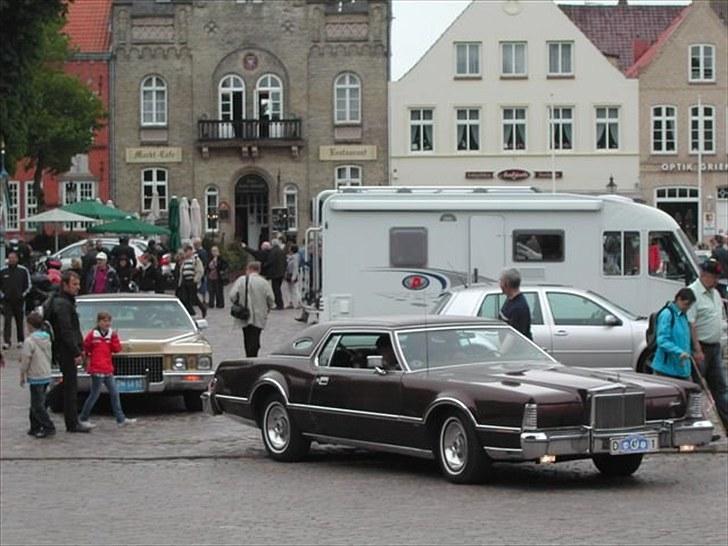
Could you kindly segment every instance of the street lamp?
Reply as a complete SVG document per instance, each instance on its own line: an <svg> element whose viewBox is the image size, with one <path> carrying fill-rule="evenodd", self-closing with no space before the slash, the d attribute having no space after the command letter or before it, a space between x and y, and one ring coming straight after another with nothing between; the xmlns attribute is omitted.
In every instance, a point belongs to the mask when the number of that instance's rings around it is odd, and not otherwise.
<svg viewBox="0 0 728 546"><path fill-rule="evenodd" d="M609 192L609 193L613 194L616 193L617 185L614 181L614 179L613 175L610 175L609 180L609 182L606 186Z"/></svg>
<svg viewBox="0 0 728 546"><path fill-rule="evenodd" d="M5 167L5 147L4 138L0 142L0 266L4 266L5 262L5 238L7 222L9 202L8 182L9 174Z"/></svg>

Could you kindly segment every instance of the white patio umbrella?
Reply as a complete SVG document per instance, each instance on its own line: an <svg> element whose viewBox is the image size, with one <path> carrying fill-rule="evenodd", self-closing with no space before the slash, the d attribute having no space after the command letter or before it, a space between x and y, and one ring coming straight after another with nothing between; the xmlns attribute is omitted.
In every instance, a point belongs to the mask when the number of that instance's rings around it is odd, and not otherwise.
<svg viewBox="0 0 728 546"><path fill-rule="evenodd" d="M77 223L81 222L88 223L94 223L97 221L92 218L65 211L59 208L55 208L20 220L21 222L28 223L50 223L54 224L73 223ZM55 228L55 250L58 250L59 235L57 225Z"/></svg>
<svg viewBox="0 0 728 546"><path fill-rule="evenodd" d="M191 238L201 238L202 234L202 225L201 208L199 203L197 199L193 198L190 205L191 234Z"/></svg>
<svg viewBox="0 0 728 546"><path fill-rule="evenodd" d="M191 238L190 206L186 197L182 197L180 201L179 210L180 222L179 226L180 242L188 242Z"/></svg>
<svg viewBox="0 0 728 546"><path fill-rule="evenodd" d="M152 195L149 214L147 216L146 221L151 224L155 224L157 220L161 217L160 204L160 200L158 192L155 190Z"/></svg>

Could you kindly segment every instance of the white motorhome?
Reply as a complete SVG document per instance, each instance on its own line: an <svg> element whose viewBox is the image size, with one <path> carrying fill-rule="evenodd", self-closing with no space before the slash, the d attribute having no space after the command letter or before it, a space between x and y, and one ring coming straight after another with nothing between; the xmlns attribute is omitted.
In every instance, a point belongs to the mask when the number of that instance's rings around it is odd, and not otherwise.
<svg viewBox="0 0 728 546"><path fill-rule="evenodd" d="M672 299L679 288L693 281L699 273L690 241L669 214L617 195L597 196L541 193L531 188L488 187L350 187L322 192L314 203L314 226L307 231L308 260L312 267L308 298L322 321L370 315L425 313L445 289L477 282L496 282L504 268L516 267L526 283L560 283L590 289L639 314L647 315Z"/></svg>

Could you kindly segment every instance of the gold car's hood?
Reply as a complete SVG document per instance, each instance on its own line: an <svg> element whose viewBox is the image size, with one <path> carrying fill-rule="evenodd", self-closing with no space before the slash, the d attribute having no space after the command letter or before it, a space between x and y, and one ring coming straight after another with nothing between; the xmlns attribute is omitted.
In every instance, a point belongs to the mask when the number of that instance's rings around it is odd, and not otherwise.
<svg viewBox="0 0 728 546"><path fill-rule="evenodd" d="M166 353L170 354L185 353L193 353L202 354L211 352L211 348L207 340L198 332L194 332L184 329L126 329L119 331L124 353Z"/></svg>

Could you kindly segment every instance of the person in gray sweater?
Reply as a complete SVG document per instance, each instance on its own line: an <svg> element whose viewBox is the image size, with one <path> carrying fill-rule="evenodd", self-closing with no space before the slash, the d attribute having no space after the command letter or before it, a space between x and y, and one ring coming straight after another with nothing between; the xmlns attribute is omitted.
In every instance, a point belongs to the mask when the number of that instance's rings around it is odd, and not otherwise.
<svg viewBox="0 0 728 546"><path fill-rule="evenodd" d="M30 408L29 412L30 428L27 433L37 438L43 438L54 435L56 431L55 426L46 410L46 392L51 379L52 343L50 335L41 329L43 322L43 316L36 312L31 312L26 319L30 334L24 341L21 353L20 372L20 386L23 387L27 381L30 391Z"/></svg>

